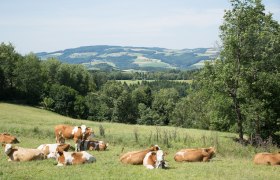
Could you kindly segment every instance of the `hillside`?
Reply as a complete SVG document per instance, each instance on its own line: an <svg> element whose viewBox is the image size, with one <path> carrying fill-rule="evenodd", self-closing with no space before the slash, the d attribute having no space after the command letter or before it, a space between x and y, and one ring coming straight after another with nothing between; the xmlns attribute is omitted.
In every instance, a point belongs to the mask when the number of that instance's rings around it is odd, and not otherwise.
<svg viewBox="0 0 280 180"><path fill-rule="evenodd" d="M3 148L0 149L0 162L1 166L0 173L0 179L70 179L84 179L90 177L96 177L93 179L226 179L279 179L279 167L267 166L257 166L252 163L252 158L255 153L262 149L255 149L249 146L245 147L231 140L236 134L190 129L186 129L170 127L162 127L131 125L127 125L115 123L104 123L80 120L76 120L47 111L40 109L27 106L17 105L4 103L0 103L0 132L8 132L17 136L21 142L17 145L23 147L35 148L44 143L54 143L54 139L53 127L60 123L76 125L86 124L94 129L97 139L106 140L109 144L108 151L101 152L91 151L98 161L94 164L90 164L60 168L55 166L55 160L50 159L41 161L15 163L7 162L7 157L3 152ZM166 159L169 163L170 168L166 170L148 170L141 166L124 165L119 162L118 158L124 147L124 152L145 148L151 144L158 144L164 151L168 152ZM189 147L207 147L214 145L217 149L217 155L210 163L178 163L173 160L173 156L179 149ZM101 137L98 130L101 125L105 130L105 137ZM135 135L139 135L136 143ZM73 141L69 141L73 146Z"/></svg>
<svg viewBox="0 0 280 180"><path fill-rule="evenodd" d="M207 48L187 49L177 50L161 48L135 47L117 46L112 46L100 45L98 46L87 46L63 50L52 52L43 52L37 53L37 56L43 60L53 57L58 59L63 62L73 64L82 64L91 69L103 69L108 70L112 69L129 70L145 70L176 69L187 69L200 68L204 61L214 59L218 53L215 49Z"/></svg>

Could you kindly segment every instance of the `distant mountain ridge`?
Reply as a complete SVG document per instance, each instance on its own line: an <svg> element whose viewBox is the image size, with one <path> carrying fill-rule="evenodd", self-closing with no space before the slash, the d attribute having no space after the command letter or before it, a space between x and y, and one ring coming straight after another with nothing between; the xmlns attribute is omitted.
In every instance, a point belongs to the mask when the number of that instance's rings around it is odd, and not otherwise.
<svg viewBox="0 0 280 180"><path fill-rule="evenodd" d="M45 60L49 58L56 58L62 62L66 63L75 64L81 64L85 65L89 69L96 69L109 70L113 69L126 70L148 70L175 69L191 69L198 68L202 66L204 61L212 60L216 58L218 54L218 51L212 48L204 48L186 49L176 50L163 48L153 47L142 47L120 46L98 45L94 46L85 46L57 51L53 52L41 52L36 54L41 60Z"/></svg>

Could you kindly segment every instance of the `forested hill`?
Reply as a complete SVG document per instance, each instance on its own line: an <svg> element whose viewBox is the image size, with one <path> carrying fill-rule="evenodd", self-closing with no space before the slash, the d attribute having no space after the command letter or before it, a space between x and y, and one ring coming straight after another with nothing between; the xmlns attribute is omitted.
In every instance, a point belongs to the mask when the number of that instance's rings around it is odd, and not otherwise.
<svg viewBox="0 0 280 180"><path fill-rule="evenodd" d="M209 60L214 59L218 53L215 49L209 48L184 49L180 50L172 50L174 49L139 47L113 46L100 45L98 46L86 46L75 48L52 52L45 52L37 53L36 55L43 60L45 60L52 57L56 58L62 62L73 64L81 64L85 65L88 69L99 69L108 70L112 69L129 70L133 69L136 70L150 70L175 69L192 69L201 67L204 63L202 62Z"/></svg>

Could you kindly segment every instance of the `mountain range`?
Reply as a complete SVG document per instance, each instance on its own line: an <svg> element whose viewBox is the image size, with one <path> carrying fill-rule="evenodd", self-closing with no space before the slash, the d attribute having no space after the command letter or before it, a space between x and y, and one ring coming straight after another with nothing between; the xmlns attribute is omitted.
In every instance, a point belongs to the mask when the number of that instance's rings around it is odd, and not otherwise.
<svg viewBox="0 0 280 180"><path fill-rule="evenodd" d="M82 64L89 69L102 70L111 70L113 69L131 71L141 71L143 70L148 71L152 70L173 69L192 69L199 68L204 65L204 61L214 60L218 55L218 51L212 48L179 49L179 50L170 49L154 47L142 47L120 46L97 45L95 46L85 46L57 51L53 52L41 52L36 54L41 60L45 60L49 58L55 58L64 63L77 64Z"/></svg>

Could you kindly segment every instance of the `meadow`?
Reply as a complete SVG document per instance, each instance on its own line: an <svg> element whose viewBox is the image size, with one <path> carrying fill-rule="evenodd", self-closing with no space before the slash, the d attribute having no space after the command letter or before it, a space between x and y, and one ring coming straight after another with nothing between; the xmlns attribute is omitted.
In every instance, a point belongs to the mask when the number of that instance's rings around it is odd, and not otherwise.
<svg viewBox="0 0 280 180"><path fill-rule="evenodd" d="M255 148L249 145L244 147L232 139L238 136L233 133L228 133L202 130L178 128L173 127L129 125L115 123L80 120L73 119L66 117L41 109L27 106L4 103L0 103L0 132L8 132L18 137L21 147L36 148L41 144L48 143L55 143L55 139L53 130L55 125L60 124L80 125L83 124L93 128L97 139L104 140L109 143L108 150L103 152L91 151L89 152L96 157L97 163L63 167L55 167L56 161L52 159L39 161L23 162L8 162L2 146L0 149L0 179L106 179L255 179L280 179L280 166L270 166L254 165L252 159L255 153L267 150L276 152L277 148L271 146L266 149L259 148ZM168 153L166 160L168 161L170 168L165 170L161 169L148 170L141 166L125 165L119 162L119 156L122 152L147 148L152 144L158 144L162 149ZM207 147L215 146L217 150L216 156L209 163L178 163L173 160L174 153L183 148ZM71 140L66 142L73 144ZM104 128L104 134L101 132Z"/></svg>
<svg viewBox="0 0 280 180"><path fill-rule="evenodd" d="M157 80L116 80L118 82L125 83L129 85L136 84L141 84L142 82L143 81L149 82L153 82ZM190 83L188 84L192 83L192 80L167 80L170 81L184 83Z"/></svg>

